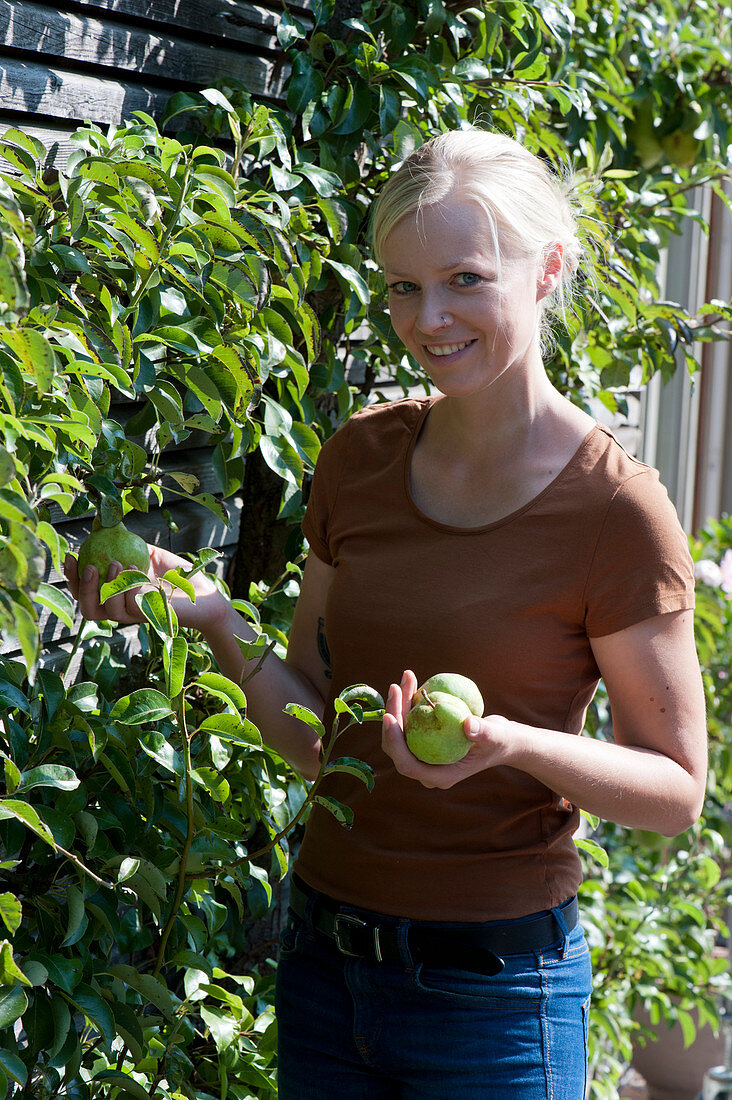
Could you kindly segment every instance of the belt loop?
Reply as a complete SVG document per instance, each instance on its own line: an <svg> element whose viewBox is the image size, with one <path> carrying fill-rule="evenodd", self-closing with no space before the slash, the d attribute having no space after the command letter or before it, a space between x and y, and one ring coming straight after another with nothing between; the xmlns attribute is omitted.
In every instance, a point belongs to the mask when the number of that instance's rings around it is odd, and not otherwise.
<svg viewBox="0 0 732 1100"><path fill-rule="evenodd" d="M400 918L396 929L397 937L397 944L403 964L410 970L414 970L416 963L412 956L409 943L409 933L411 922L408 918Z"/></svg>
<svg viewBox="0 0 732 1100"><path fill-rule="evenodd" d="M563 939L561 948L560 949L560 957L563 957L568 944L569 933L562 909L562 906L558 906L551 910L562 934Z"/></svg>
<svg viewBox="0 0 732 1100"><path fill-rule="evenodd" d="M315 910L318 904L318 899L314 894L308 893L305 896L305 913L304 917L308 931L311 935L315 929Z"/></svg>

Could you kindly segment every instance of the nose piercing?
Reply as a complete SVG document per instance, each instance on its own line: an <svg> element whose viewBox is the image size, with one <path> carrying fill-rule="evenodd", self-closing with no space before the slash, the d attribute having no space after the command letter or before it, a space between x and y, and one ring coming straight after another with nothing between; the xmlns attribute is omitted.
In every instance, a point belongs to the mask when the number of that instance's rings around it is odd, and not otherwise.
<svg viewBox="0 0 732 1100"><path fill-rule="evenodd" d="M446 315L441 315L442 328L448 327L447 326L448 322L446 317L444 316Z"/></svg>

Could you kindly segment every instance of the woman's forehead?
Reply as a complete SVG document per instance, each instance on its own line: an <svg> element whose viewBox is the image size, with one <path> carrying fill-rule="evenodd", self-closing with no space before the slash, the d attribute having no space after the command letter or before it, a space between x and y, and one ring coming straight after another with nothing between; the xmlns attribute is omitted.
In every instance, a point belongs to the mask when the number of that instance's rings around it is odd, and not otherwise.
<svg viewBox="0 0 732 1100"><path fill-rule="evenodd" d="M403 255L406 248L410 253L428 253L431 259L439 257L440 263L446 267L453 266L453 262L473 253L483 259L495 257L497 248L502 249L487 214L476 201L449 198L421 208L404 215L387 236L384 247L384 258L386 266Z"/></svg>

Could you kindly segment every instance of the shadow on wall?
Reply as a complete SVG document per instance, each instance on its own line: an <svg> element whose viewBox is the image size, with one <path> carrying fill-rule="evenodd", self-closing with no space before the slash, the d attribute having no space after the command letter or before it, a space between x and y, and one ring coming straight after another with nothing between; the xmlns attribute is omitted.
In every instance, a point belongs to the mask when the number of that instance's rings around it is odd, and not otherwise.
<svg viewBox="0 0 732 1100"><path fill-rule="evenodd" d="M157 0L142 6L161 29L129 26L117 21L90 18L48 7L17 7L9 0L0 0L0 35L7 51L0 64L0 109L62 118L89 119L102 123L129 117L136 109L159 114L173 90L206 86L224 77L235 76L254 92L275 92L280 79L272 49L274 28L254 27L241 22L232 32L233 10L230 0L203 0L185 5L182 0ZM130 14L144 18L140 3L129 3ZM259 56L264 49L270 56ZM100 67L96 74L90 66Z"/></svg>

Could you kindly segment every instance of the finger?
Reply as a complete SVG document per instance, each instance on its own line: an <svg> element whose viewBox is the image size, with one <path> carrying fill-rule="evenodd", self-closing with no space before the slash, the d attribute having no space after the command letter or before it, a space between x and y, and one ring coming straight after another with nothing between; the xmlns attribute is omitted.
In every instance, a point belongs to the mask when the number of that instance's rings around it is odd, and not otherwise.
<svg viewBox="0 0 732 1100"><path fill-rule="evenodd" d="M393 717L397 723L401 724L402 708L402 694L400 685L392 683L389 688L386 704L385 715Z"/></svg>
<svg viewBox="0 0 732 1100"><path fill-rule="evenodd" d="M105 617L99 600L99 576L96 567L87 565L79 579L77 598L82 616L89 620L100 620Z"/></svg>
<svg viewBox="0 0 732 1100"><path fill-rule="evenodd" d="M418 682L416 676L412 670L405 670L402 677L401 686L402 699L401 720L403 726L407 715L411 709L414 695L418 687Z"/></svg>
<svg viewBox="0 0 732 1100"><path fill-rule="evenodd" d="M481 735L483 731L483 723L481 719L471 714L463 723L463 730L467 738L473 741L478 739Z"/></svg>
<svg viewBox="0 0 732 1100"><path fill-rule="evenodd" d="M78 566L77 559L71 554L67 554L64 561L64 575L70 591L74 599L78 599L79 587L80 580L78 573Z"/></svg>

